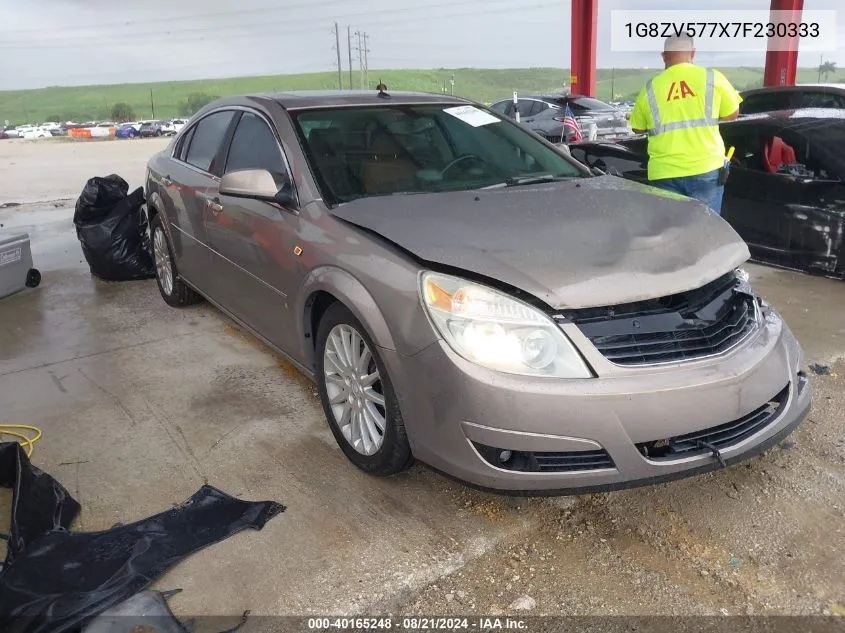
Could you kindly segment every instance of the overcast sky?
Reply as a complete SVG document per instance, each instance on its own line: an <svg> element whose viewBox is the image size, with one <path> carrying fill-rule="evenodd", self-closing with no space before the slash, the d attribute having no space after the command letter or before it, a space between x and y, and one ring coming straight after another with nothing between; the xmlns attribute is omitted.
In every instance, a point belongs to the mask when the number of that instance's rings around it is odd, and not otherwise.
<svg viewBox="0 0 845 633"><path fill-rule="evenodd" d="M569 67L569 0L141 0L130 5L119 0L0 0L0 89L32 88L41 86L158 81L242 75L283 74L336 69L333 22L340 24L343 67L348 65L346 28L368 32L369 68L487 67L494 68L542 66ZM611 52L609 10L616 9L700 8L705 9L767 9L769 0L709 0L693 6L673 0L600 0L598 63L600 67L659 67L658 55ZM719 66L763 66L764 54L699 54L698 63ZM845 69L845 17L839 15L837 49L823 55ZM807 0L805 9L844 9L843 0ZM818 66L820 52L802 52L798 65Z"/></svg>

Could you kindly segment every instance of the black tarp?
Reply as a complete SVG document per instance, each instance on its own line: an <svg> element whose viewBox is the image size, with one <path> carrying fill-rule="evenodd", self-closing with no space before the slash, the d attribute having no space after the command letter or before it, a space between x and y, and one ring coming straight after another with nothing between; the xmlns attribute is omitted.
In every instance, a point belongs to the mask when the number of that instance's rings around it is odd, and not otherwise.
<svg viewBox="0 0 845 633"><path fill-rule="evenodd" d="M161 514L127 525L121 525L103 532L71 533L68 529L80 506L58 482L32 465L18 443L0 443L0 485L13 489L10 539L5 563L0 573L0 630L4 633L62 633L76 630L105 610L118 604L145 588L169 568L190 554L247 528L261 529L266 522L284 510L284 506L275 502L250 502L238 500L211 486L205 484L186 502Z"/></svg>
<svg viewBox="0 0 845 633"><path fill-rule="evenodd" d="M96 177L89 179L76 203L73 221L84 255L92 274L104 280L123 281L146 279L154 277L155 273L145 217L142 212L145 201L143 188L139 188L130 193L128 183L118 175L113 174L103 177Z"/></svg>

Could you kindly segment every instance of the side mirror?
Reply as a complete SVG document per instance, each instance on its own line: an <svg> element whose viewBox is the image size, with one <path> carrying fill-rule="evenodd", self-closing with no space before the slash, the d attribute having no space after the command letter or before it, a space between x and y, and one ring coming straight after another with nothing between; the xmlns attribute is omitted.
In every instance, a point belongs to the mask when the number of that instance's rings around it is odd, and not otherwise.
<svg viewBox="0 0 845 633"><path fill-rule="evenodd" d="M290 181L286 178L280 184L269 170L259 169L250 169L231 172L224 175L221 179L219 187L220 195L241 198L253 199L277 204L290 208L297 208L298 204Z"/></svg>

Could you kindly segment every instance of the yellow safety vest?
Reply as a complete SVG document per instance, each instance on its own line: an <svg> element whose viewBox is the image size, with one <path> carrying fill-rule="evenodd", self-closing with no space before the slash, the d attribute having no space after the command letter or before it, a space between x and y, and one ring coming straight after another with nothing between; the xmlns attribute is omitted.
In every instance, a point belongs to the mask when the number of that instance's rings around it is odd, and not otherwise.
<svg viewBox="0 0 845 633"><path fill-rule="evenodd" d="M717 71L685 63L671 66L655 78L649 80L638 98L631 116L631 124L634 129L646 129L648 136L649 168L648 175L650 180L681 177L703 174L721 168L725 159L725 147L719 131L719 118L735 111L741 99L723 75Z"/></svg>

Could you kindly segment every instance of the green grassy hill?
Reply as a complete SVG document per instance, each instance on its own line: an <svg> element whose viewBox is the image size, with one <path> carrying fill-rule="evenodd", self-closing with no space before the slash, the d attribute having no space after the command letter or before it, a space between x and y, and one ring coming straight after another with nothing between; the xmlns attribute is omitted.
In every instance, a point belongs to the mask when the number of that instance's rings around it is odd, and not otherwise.
<svg viewBox="0 0 845 633"><path fill-rule="evenodd" d="M79 121L109 118L112 105L119 102L129 103L138 118L152 118L151 92L157 118L179 116L180 103L191 93L204 93L216 96L224 96L238 93L304 89L329 89L337 87L337 74L332 72L306 74L246 77L158 83L55 87L34 90L0 91L0 122L6 119L14 124L74 120ZM528 68L524 69L481 69L371 70L369 74L371 88L381 79L393 90L440 92L454 72L456 95L487 103L507 97L515 90L522 92L560 90L569 70L556 68ZM598 74L597 97L611 101L611 85L616 99L632 99L656 69L599 69ZM723 68L723 72L739 90L761 85L763 71L759 68ZM818 78L817 69L799 69L798 83L815 82ZM360 73L353 73L356 87L360 87ZM829 81L845 81L845 74L839 77L828 77Z"/></svg>

